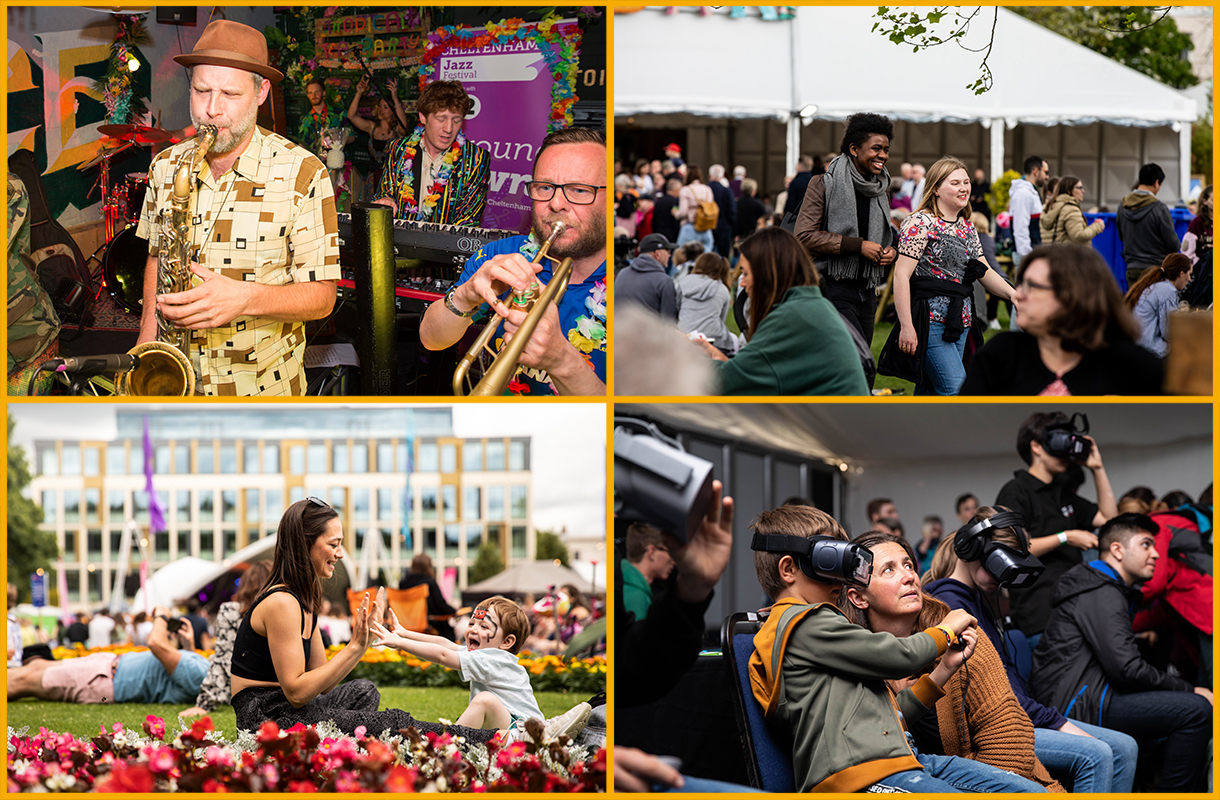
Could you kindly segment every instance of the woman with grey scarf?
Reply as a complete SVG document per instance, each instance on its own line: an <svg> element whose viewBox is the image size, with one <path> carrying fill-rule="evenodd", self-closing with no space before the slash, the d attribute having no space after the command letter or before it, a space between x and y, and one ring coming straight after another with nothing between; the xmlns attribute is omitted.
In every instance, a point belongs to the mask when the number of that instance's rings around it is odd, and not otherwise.
<svg viewBox="0 0 1220 800"><path fill-rule="evenodd" d="M871 344L877 303L876 288L884 283L897 255L890 225L888 194L891 179L886 169L893 129L892 121L878 114L860 113L849 117L841 146L841 155L830 162L825 175L813 175L798 214L794 233L814 259L822 280L822 291L848 323L853 325Z"/></svg>

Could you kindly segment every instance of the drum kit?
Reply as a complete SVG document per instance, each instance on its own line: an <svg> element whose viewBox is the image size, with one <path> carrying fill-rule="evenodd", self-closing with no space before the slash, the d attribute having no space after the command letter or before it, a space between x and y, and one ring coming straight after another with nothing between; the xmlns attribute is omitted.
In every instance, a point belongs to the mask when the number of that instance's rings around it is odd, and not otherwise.
<svg viewBox="0 0 1220 800"><path fill-rule="evenodd" d="M101 259L105 286L118 305L130 314L141 315L143 300L143 275L148 255L148 241L135 236L135 228L141 215L148 183L148 173L129 173L116 183L111 177L110 160L118 154L134 146L169 142L172 134L162 129L136 125L103 125L98 128L98 132L119 142L115 147L104 146L97 156L77 167L78 171L85 171L100 165L100 184L105 235L104 252Z"/></svg>

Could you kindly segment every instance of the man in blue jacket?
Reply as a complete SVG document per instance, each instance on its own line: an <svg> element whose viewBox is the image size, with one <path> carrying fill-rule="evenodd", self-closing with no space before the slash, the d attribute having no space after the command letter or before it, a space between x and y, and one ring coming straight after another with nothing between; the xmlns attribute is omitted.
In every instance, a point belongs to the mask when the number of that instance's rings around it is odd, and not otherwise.
<svg viewBox="0 0 1220 800"><path fill-rule="evenodd" d="M1207 760L1212 728L1212 692L1206 687L1195 687L1183 679L1161 671L1143 659L1130 621L1143 596L1134 584L1151 579L1159 555L1154 545L1157 525L1145 515L1125 513L1114 518L1102 527L1099 544L1100 560L1075 566L1062 576L1056 587L1052 617L1034 653L1030 685L1038 701L1063 708L1069 718L1120 730L1150 745L1158 739L1166 739L1160 780L1156 788L1158 792L1201 792L1206 790Z"/></svg>

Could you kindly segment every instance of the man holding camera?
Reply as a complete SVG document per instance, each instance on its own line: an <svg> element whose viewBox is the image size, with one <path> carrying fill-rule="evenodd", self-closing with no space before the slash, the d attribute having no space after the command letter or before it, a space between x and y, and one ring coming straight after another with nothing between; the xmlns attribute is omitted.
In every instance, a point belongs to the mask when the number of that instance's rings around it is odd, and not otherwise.
<svg viewBox="0 0 1220 800"><path fill-rule="evenodd" d="M194 643L194 630L189 620L175 621L176 632L169 631L170 618L167 609L157 607L154 611L154 626L147 638L148 650L121 654L101 653L60 661L37 660L8 672L8 700L29 696L44 700L81 704L152 703L188 704L194 702L209 666L209 660L189 649Z"/></svg>
<svg viewBox="0 0 1220 800"><path fill-rule="evenodd" d="M1097 547L1098 540L1092 531L1117 515L1117 504L1096 443L1092 437L1075 430L1073 420L1061 412L1038 412L1026 419L1019 429L1017 450L1030 469L1016 471L1013 478L1000 491L994 505L1006 507L1025 516L1030 553L1042 561L1047 570L1032 586L1024 589L1010 589L1011 611L1014 620L1029 639L1031 648L1035 646L1050 617L1052 596L1059 577L1082 561L1081 551ZM1076 487L1071 484L1069 473L1072 463L1079 463L1092 472L1098 499L1096 504L1076 494Z"/></svg>

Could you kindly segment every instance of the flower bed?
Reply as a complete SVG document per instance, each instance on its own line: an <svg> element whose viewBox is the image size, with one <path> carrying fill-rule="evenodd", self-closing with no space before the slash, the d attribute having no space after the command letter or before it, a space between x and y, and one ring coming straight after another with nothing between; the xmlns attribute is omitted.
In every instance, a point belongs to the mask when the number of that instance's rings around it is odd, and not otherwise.
<svg viewBox="0 0 1220 800"><path fill-rule="evenodd" d="M157 791L208 792L460 792L605 791L606 781L606 748L591 755L583 748L571 745L567 737L544 741L541 722L526 723L532 741L503 745L497 738L485 745L472 745L453 735L420 734L413 728L374 738L358 727L355 737L342 734L331 723L280 730L274 722L266 722L255 735L244 731L233 744L224 742L207 716L185 725L167 743L165 721L149 715L140 734L117 725L88 741L42 729L34 736L8 729L8 791L88 791L133 793Z"/></svg>
<svg viewBox="0 0 1220 800"><path fill-rule="evenodd" d="M370 648L346 679L367 678L380 687L464 687L456 671L389 648ZM517 661L529 672L533 690L594 694L605 691L606 677L606 660L604 656L566 660L555 655L535 656L523 651ZM57 659L73 658L99 652L127 653L148 649L129 645L113 645L105 648L56 648L54 654ZM328 659L341 650L343 646L333 646L326 651ZM196 651L209 658L212 651Z"/></svg>

